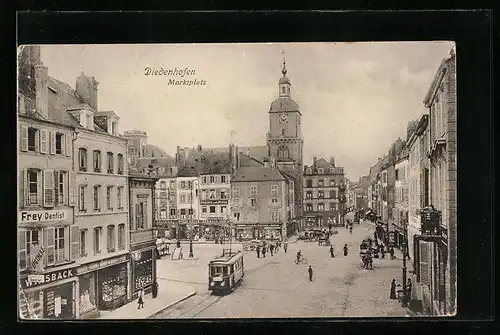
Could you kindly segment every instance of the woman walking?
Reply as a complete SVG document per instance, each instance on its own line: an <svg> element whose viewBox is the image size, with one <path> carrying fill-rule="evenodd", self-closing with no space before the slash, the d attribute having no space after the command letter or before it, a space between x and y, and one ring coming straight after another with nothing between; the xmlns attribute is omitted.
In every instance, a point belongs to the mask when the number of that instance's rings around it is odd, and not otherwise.
<svg viewBox="0 0 500 335"><path fill-rule="evenodd" d="M348 247L346 243L343 248L344 256L347 256L348 254Z"/></svg>
<svg viewBox="0 0 500 335"><path fill-rule="evenodd" d="M390 294L390 299L396 299L396 286L395 279L393 279L391 283Z"/></svg>
<svg viewBox="0 0 500 335"><path fill-rule="evenodd" d="M143 298L144 292L143 294L143 290L142 288L139 292L138 297L138 309L143 308L144 308L144 303Z"/></svg>

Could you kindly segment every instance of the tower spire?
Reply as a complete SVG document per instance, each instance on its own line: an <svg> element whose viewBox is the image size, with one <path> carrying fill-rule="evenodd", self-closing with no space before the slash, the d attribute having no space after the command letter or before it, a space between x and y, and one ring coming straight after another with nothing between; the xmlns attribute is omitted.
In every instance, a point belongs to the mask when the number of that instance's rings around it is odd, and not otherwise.
<svg viewBox="0 0 500 335"><path fill-rule="evenodd" d="M284 53L284 51L282 51L283 59L283 67L282 72L283 76L286 76L287 71L286 66L286 61Z"/></svg>

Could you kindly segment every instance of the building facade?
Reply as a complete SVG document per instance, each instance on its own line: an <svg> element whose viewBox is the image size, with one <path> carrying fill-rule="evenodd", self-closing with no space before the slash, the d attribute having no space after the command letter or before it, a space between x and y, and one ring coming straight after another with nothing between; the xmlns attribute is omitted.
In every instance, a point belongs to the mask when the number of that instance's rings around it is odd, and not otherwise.
<svg viewBox="0 0 500 335"><path fill-rule="evenodd" d="M408 245L405 235L405 230L407 226L408 216L408 177L409 173L408 160L408 150L404 150L397 155L395 165L395 202L393 210L394 225L395 227L397 246L401 248L403 241Z"/></svg>
<svg viewBox="0 0 500 335"><path fill-rule="evenodd" d="M158 180L157 178L141 175L129 176L129 210L130 216L129 220L130 226L130 242L131 264L131 294L134 299L142 288L146 292L151 290L153 284L156 280L156 240L155 227L153 226L154 218L153 214L155 205L155 186Z"/></svg>
<svg viewBox="0 0 500 335"><path fill-rule="evenodd" d="M199 225L195 231L196 238L200 237L206 240L218 240L221 238L229 238L229 231L226 229L230 220L230 193L231 189L230 184L231 180L231 176L228 168L224 173L220 173L214 174L215 171L204 173L199 176L199 191L200 195L199 206ZM223 232L223 236L218 236Z"/></svg>
<svg viewBox="0 0 500 335"><path fill-rule="evenodd" d="M169 227L175 227L178 220L177 197L177 186L176 177L160 177L156 185L155 190L156 211L155 212L155 226L160 237L171 238L175 238L175 236Z"/></svg>
<svg viewBox="0 0 500 335"><path fill-rule="evenodd" d="M420 236L417 236L414 247L415 253L418 258L415 262L417 268L416 281L422 289L420 297L426 312L433 315L448 315L456 313L457 250L456 185L457 178L456 170L456 57L453 48L449 56L442 61L427 93L424 102L429 111L429 156L430 206L439 213L439 220L435 232L422 231Z"/></svg>
<svg viewBox="0 0 500 335"><path fill-rule="evenodd" d="M303 203L304 205L305 228L323 227L332 227L340 224L341 204L341 198L345 195L343 191L346 190L344 172L343 167L336 167L333 156L328 162L323 158L314 157L312 166L304 166L304 177L303 181L304 197Z"/></svg>
<svg viewBox="0 0 500 335"><path fill-rule="evenodd" d="M290 188L294 188L293 183L288 183L286 178L276 169L272 167L240 167L237 171L231 182L231 202L232 224L235 230L233 235L238 240L258 239L263 238L268 239L279 238L286 239L287 235L287 220L290 220L289 215L289 208L285 205L289 202Z"/></svg>

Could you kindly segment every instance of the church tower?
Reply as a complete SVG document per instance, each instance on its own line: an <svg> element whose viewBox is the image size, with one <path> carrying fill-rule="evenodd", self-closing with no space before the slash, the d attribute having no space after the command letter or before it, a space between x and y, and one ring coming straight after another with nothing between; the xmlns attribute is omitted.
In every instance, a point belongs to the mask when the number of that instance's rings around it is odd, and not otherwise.
<svg viewBox="0 0 500 335"><path fill-rule="evenodd" d="M291 98L291 80L287 77L286 60L283 61L282 75L278 83L278 98L271 103L269 114L269 130L267 137L268 155L274 157L279 170L284 172L291 176L295 179L295 210L296 216L302 216L302 206L303 146L303 141L301 127L301 119L302 115L299 109L299 105Z"/></svg>

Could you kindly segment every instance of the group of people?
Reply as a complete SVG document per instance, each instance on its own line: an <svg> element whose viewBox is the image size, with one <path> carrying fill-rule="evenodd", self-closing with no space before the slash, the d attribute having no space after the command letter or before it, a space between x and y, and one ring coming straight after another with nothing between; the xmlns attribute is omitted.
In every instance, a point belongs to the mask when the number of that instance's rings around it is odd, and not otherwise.
<svg viewBox="0 0 500 335"><path fill-rule="evenodd" d="M277 240L270 242L266 242L262 245L257 245L256 249L257 257L258 258L260 258L261 253L263 258L265 258L268 250L272 256L277 253L282 246L283 246L284 252L287 253L287 249L288 245L286 241L283 244L281 240Z"/></svg>
<svg viewBox="0 0 500 335"><path fill-rule="evenodd" d="M390 294L390 299L397 299L396 290L397 285L395 279L393 279L391 283ZM410 298L411 297L412 287L412 283L411 279L408 278L407 280L406 287L406 298Z"/></svg>

